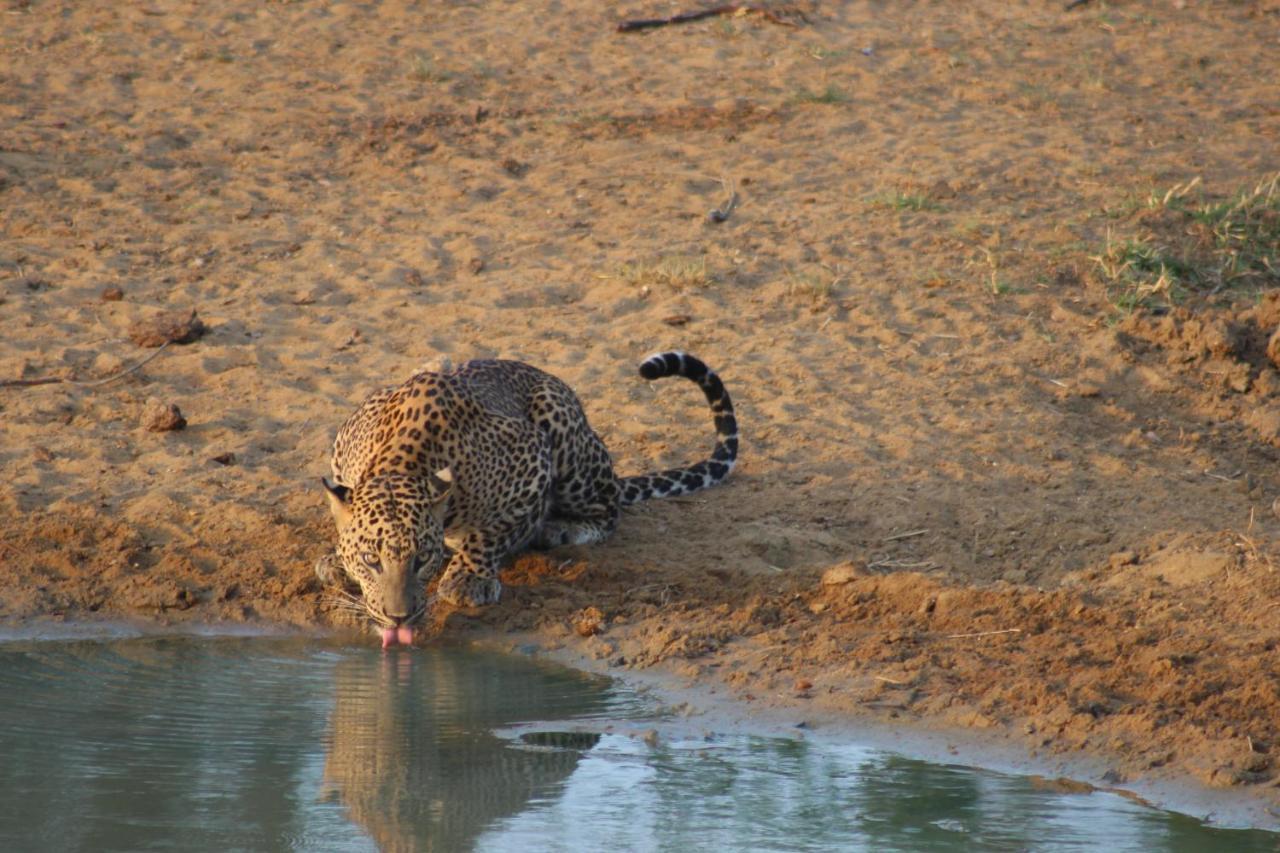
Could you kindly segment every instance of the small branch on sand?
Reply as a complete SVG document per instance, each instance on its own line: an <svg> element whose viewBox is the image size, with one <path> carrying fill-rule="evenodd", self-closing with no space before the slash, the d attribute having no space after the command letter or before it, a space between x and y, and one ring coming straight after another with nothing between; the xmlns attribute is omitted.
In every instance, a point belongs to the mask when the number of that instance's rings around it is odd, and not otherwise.
<svg viewBox="0 0 1280 853"><path fill-rule="evenodd" d="M1064 11L1070 11L1074 9L1088 4L1092 0L1070 0L1065 6Z"/></svg>
<svg viewBox="0 0 1280 853"><path fill-rule="evenodd" d="M27 387L63 383L88 388L101 386L122 378L135 372L158 356L171 343L167 341L158 347L155 351L133 366L103 379L88 381L80 381L58 377L47 377L27 379L0 380L0 387Z"/></svg>
<svg viewBox="0 0 1280 853"><path fill-rule="evenodd" d="M41 378L27 379L4 380L0 381L0 387L27 387L61 383L67 381L62 378L58 377L45 377Z"/></svg>
<svg viewBox="0 0 1280 853"><path fill-rule="evenodd" d="M1007 634L1020 633L1022 629L1017 628L1006 629L950 635L945 639L955 639L974 638L991 636Z"/></svg>
<svg viewBox="0 0 1280 853"><path fill-rule="evenodd" d="M920 529L897 534L884 538L882 541L886 542L919 536L928 533L930 529Z"/></svg>
<svg viewBox="0 0 1280 853"><path fill-rule="evenodd" d="M938 565L933 561L929 560L919 561L914 561L899 559L892 559L884 558L867 564L867 570L884 569L908 569L906 570L918 569L925 570L934 568Z"/></svg>
<svg viewBox="0 0 1280 853"><path fill-rule="evenodd" d="M616 28L618 32L631 32L700 20L717 16L753 13L761 15L765 20L784 26L796 27L797 24L764 7L738 4L730 4L697 11L681 13L665 18L629 20L619 23ZM805 16L798 12L792 12L793 15L803 21Z"/></svg>
<svg viewBox="0 0 1280 853"><path fill-rule="evenodd" d="M905 686L909 684L907 681L897 680L883 676L877 675L872 677L876 680L897 686Z"/></svg>
<svg viewBox="0 0 1280 853"><path fill-rule="evenodd" d="M72 384L82 387L97 387L117 380L135 372L157 357L172 341L165 341L151 354L133 366L127 369L105 378L92 381L82 381L66 380Z"/></svg>

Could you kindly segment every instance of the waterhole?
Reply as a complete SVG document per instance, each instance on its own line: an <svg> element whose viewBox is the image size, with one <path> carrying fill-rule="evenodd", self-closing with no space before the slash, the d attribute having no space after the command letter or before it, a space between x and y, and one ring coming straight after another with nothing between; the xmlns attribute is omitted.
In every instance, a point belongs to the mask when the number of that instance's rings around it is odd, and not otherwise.
<svg viewBox="0 0 1280 853"><path fill-rule="evenodd" d="M1009 850L1277 850L1276 834L1218 829L1108 793L1040 785L1026 778L914 761L852 744L702 731L695 720L672 719L656 702L615 682L517 656L446 647L391 651L308 638L153 637L109 640L14 641L0 644L0 850L493 851L712 850Z"/></svg>

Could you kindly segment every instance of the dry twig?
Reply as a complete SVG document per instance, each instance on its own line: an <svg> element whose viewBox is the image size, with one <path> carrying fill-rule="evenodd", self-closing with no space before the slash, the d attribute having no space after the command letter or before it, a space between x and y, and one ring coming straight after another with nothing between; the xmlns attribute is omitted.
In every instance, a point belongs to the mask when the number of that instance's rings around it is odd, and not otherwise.
<svg viewBox="0 0 1280 853"><path fill-rule="evenodd" d="M897 680L883 676L876 675L872 677L879 681L898 686L905 686L910 682L899 680Z"/></svg>
<svg viewBox="0 0 1280 853"><path fill-rule="evenodd" d="M27 387L51 384L68 384L87 388L98 387L120 379L137 371L158 356L171 342L167 341L158 347L155 351L133 366L105 378L91 381L81 381L59 377L44 377L28 379L0 380L0 387Z"/></svg>
<svg viewBox="0 0 1280 853"><path fill-rule="evenodd" d="M1006 629L950 635L946 639L953 639L974 638L1007 634L1020 633L1022 629L1017 628Z"/></svg>
<svg viewBox="0 0 1280 853"><path fill-rule="evenodd" d="M938 565L932 560L915 561L885 558L867 564L867 569L929 569L934 568Z"/></svg>
<svg viewBox="0 0 1280 853"><path fill-rule="evenodd" d="M917 529L919 530L910 531L886 537L881 541L887 542L914 537L928 533L930 529Z"/></svg>
<svg viewBox="0 0 1280 853"><path fill-rule="evenodd" d="M27 387L61 383L67 380L60 377L41 377L43 378L4 380L0 380L0 387Z"/></svg>
<svg viewBox="0 0 1280 853"><path fill-rule="evenodd" d="M744 4L728 4L697 11L681 13L666 18L644 19L635 19L622 22L617 25L617 32L631 32L661 27L673 24L687 23L717 16L752 13L761 15L767 21L784 26L796 27L797 24L764 7ZM802 21L806 20L801 12L789 12Z"/></svg>

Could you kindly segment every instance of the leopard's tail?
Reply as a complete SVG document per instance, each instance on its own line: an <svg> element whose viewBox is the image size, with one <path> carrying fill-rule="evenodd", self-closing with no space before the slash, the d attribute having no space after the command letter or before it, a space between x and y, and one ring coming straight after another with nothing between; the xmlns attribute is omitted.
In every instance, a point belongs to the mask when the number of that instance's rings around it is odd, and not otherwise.
<svg viewBox="0 0 1280 853"><path fill-rule="evenodd" d="M640 376L650 381L669 376L682 376L697 383L705 395L714 417L716 440L711 457L690 466L665 470L656 473L620 478L623 505L629 505L650 499L683 495L721 483L733 469L737 456L739 440L736 420L730 397L718 375L697 358L683 352L663 352L649 357L639 367Z"/></svg>

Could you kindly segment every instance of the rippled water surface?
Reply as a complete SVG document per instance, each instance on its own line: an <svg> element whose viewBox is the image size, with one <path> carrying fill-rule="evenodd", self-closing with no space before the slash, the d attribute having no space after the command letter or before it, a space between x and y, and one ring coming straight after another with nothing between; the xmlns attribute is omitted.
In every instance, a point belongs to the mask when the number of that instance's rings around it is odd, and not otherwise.
<svg viewBox="0 0 1280 853"><path fill-rule="evenodd" d="M298 638L185 638L0 643L0 850L490 850L494 851L701 850L1077 850L1276 851L1276 834L1216 829L1109 794L1050 791L1022 778L912 761L874 750L789 739L716 734L662 722L654 703L609 681L517 657L452 648L382 651ZM655 720L660 736L641 736Z"/></svg>

